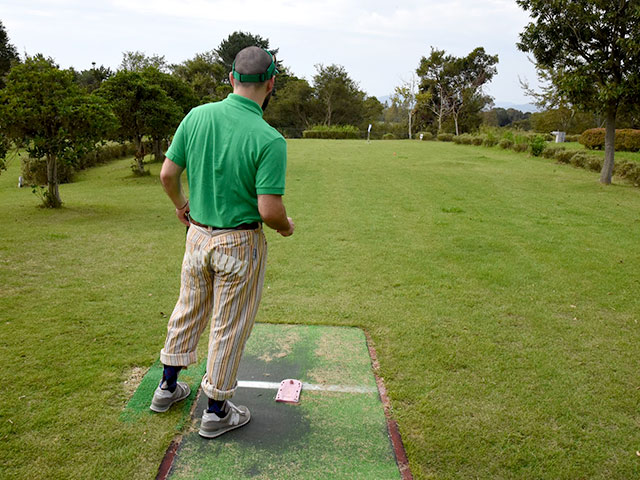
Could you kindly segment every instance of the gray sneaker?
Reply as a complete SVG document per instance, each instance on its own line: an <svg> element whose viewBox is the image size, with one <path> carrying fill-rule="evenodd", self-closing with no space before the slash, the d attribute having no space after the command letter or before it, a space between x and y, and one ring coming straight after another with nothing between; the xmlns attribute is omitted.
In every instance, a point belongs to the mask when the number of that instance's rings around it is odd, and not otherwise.
<svg viewBox="0 0 640 480"><path fill-rule="evenodd" d="M199 435L205 438L214 438L223 434L229 431L243 426L250 421L250 413L247 407L243 406L236 406L228 400L226 401L228 410L226 416L222 418L218 417L215 413L209 413L205 410L203 414L199 431Z"/></svg>
<svg viewBox="0 0 640 480"><path fill-rule="evenodd" d="M174 392L170 392L169 390L160 388L160 386L157 387L154 393L150 408L152 411L160 413L165 412L175 403L188 397L191 393L190 388L185 382L177 382L177 386Z"/></svg>

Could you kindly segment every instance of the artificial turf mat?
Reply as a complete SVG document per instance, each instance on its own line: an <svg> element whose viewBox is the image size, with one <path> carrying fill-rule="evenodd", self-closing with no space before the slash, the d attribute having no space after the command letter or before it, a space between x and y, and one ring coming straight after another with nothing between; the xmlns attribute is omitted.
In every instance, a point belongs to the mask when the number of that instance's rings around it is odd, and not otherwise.
<svg viewBox="0 0 640 480"><path fill-rule="evenodd" d="M248 425L211 440L201 438L197 432L202 411L206 408L206 397L200 393L190 424L186 429L168 477L172 479L212 479L216 478L287 479L399 479L400 475L389 438L382 404L377 390L364 333L357 328L256 324L245 351L237 379L243 381L278 382L288 377L317 385L343 385L366 388L364 393L345 393L303 390L299 404L295 405L274 402L276 390L239 387L232 401L238 405L247 405L251 411L252 418ZM158 362L148 373L123 414L128 421L146 412L152 394L161 377L161 367ZM188 371L197 385L203 366L182 372L179 379L184 380ZM174 407L189 413L195 390L191 381L192 394L187 401Z"/></svg>

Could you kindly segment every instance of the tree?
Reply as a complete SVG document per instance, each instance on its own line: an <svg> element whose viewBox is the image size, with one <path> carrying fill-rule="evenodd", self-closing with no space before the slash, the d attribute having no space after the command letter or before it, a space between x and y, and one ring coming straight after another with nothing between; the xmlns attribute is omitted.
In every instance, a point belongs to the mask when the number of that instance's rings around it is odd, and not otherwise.
<svg viewBox="0 0 640 480"><path fill-rule="evenodd" d="M305 79L301 79L291 75L286 75L283 80L279 74L276 79L276 91L269 104L269 108L265 111L264 116L265 120L271 125L289 136L299 137L302 135L302 131L310 126L313 118L317 116L318 106L314 96L314 90Z"/></svg>
<svg viewBox="0 0 640 480"><path fill-rule="evenodd" d="M606 132L605 137L605 159L600 178L601 183L610 185L614 164L614 146L616 119L621 105L626 104L632 105L640 99L640 6L637 0L610 0L575 2L563 1L517 0L518 4L533 17L533 21L526 26L517 45L520 50L532 53L538 67L553 73L550 80L558 92L579 109L603 113L605 117Z"/></svg>
<svg viewBox="0 0 640 480"><path fill-rule="evenodd" d="M455 59L451 56L446 54L445 50L438 50L431 47L431 52L429 57L422 57L416 73L420 78L420 82L419 89L421 94L420 105L425 106L434 114L437 120L437 133L442 132L442 124L449 111L449 107L447 101L447 92L449 88L448 67Z"/></svg>
<svg viewBox="0 0 640 480"><path fill-rule="evenodd" d="M422 57L416 72L421 79L420 84L421 101L419 103L428 107L436 117L438 125L437 132L441 132L444 121L450 114L453 118L456 135L460 133L460 116L464 114L469 121L474 116L478 116L480 112L491 99L482 93L482 88L496 73L495 65L498 61L498 57L487 55L482 47L478 47L466 56L459 58L449 55L443 50L437 50L432 47L430 57ZM471 123L478 124L481 120L476 118Z"/></svg>
<svg viewBox="0 0 640 480"><path fill-rule="evenodd" d="M48 191L44 195L43 200L46 207L57 208L62 204L59 192L57 168L60 161L72 162L80 155L94 148L96 143L104 138L115 123L115 119L105 103L85 93L74 81L72 72L59 69L52 59L38 55L25 58L25 63L14 66L8 76L5 88L0 91L0 129L5 135L5 148L7 139L24 147L33 158L46 158Z"/></svg>
<svg viewBox="0 0 640 480"><path fill-rule="evenodd" d="M377 97L373 96L368 96L364 98L363 107L363 115L364 125L362 126L368 127L369 124L383 120L384 105L379 101Z"/></svg>
<svg viewBox="0 0 640 480"><path fill-rule="evenodd" d="M114 72L108 67L103 66L97 67L94 61L91 69L80 71L82 72L76 72L75 70L71 69L74 74L74 80L88 92L90 93L99 88L102 82L114 75Z"/></svg>
<svg viewBox="0 0 640 480"><path fill-rule="evenodd" d="M0 20L0 88L3 88L5 83L5 78L13 65L19 62L19 57L15 46L9 43L8 35L2 22Z"/></svg>
<svg viewBox="0 0 640 480"><path fill-rule="evenodd" d="M467 114L475 110L479 112L490 100L482 94L482 86L490 81L497 72L495 65L498 61L498 55L492 56L485 53L484 47L478 47L465 57L454 59L445 70L449 77L448 87L445 91L448 97L449 108L454 120L456 135L459 135L459 117L465 107L473 106Z"/></svg>
<svg viewBox="0 0 640 480"><path fill-rule="evenodd" d="M359 90L357 83L351 79L343 66L333 64L326 67L321 64L316 64L317 73L313 78L315 92L323 113L322 123L326 125L339 124L359 125L363 118L363 104L365 94Z"/></svg>
<svg viewBox="0 0 640 480"><path fill-rule="evenodd" d="M405 111L408 119L408 138L412 138L412 120L416 103L416 99L417 79L413 75L409 81L403 81L402 85L395 87L395 91L392 97L392 102L397 105L403 110Z"/></svg>
<svg viewBox="0 0 640 480"><path fill-rule="evenodd" d="M168 130L174 130L183 116L182 110L169 96L163 88L142 72L122 70L112 77L104 82L95 93L108 101L120 123L119 127L114 133L114 139L120 141L129 140L134 142L136 148L135 161L133 168L134 173L141 175L146 175L143 159L146 154L143 140L145 136L161 135Z"/></svg>
<svg viewBox="0 0 640 480"><path fill-rule="evenodd" d="M198 98L200 104L221 100L225 98L231 91L230 85L226 83L229 71L226 71L215 51L209 51L202 53L196 54L193 59L187 60L180 64L171 66L173 74L184 81L191 86Z"/></svg>
<svg viewBox="0 0 640 480"><path fill-rule="evenodd" d="M273 55L277 55L278 49L269 49L269 40L263 38L259 35L254 35L248 32L236 31L223 40L215 51L219 58L219 62L223 67L226 75L231 72L233 62L238 52L247 47L252 46L257 46L261 48L269 50ZM228 81L227 76L224 80Z"/></svg>
<svg viewBox="0 0 640 480"><path fill-rule="evenodd" d="M164 56L162 56L155 54L148 56L143 52L137 51L127 51L123 53L123 58L121 62L120 69L130 71L141 71L148 67L154 67L163 72L168 72L169 68Z"/></svg>
<svg viewBox="0 0 640 480"><path fill-rule="evenodd" d="M198 100L193 90L186 82L175 76L159 71L156 67L150 66L142 70L142 75L148 82L159 86L175 104L179 108L179 112L172 107L164 107L168 110L162 115L158 116L158 122L152 122L151 125L150 135L152 139L152 152L156 161L160 162L164 160L164 153L162 150L162 144L163 140L167 140L174 132L182 118L194 107L198 105Z"/></svg>

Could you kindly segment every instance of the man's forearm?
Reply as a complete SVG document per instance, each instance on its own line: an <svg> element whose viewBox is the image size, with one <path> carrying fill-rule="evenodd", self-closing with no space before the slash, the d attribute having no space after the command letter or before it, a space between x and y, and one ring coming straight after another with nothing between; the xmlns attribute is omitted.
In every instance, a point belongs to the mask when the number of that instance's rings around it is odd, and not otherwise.
<svg viewBox="0 0 640 480"><path fill-rule="evenodd" d="M259 212L264 223L271 228L277 230L282 236L288 236L292 234L294 229L293 221L287 215L286 210L280 195L258 195L258 206Z"/></svg>
<svg viewBox="0 0 640 480"><path fill-rule="evenodd" d="M180 167L175 164L169 159L165 159L160 176L163 187L166 193L177 209L183 208L186 204L187 200L182 190L180 178L182 171Z"/></svg>

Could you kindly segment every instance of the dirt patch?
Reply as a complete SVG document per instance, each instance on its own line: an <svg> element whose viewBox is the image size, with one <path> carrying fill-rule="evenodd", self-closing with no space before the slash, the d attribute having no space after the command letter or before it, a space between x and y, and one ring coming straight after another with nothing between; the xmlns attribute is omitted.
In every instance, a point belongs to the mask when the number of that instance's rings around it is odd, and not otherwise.
<svg viewBox="0 0 640 480"><path fill-rule="evenodd" d="M325 333L319 338L314 352L319 360L318 365L307 373L314 382L322 384L341 384L366 385L370 380L370 361L368 355L362 355L363 349L361 342L350 335L343 336L330 333Z"/></svg>
<svg viewBox="0 0 640 480"><path fill-rule="evenodd" d="M131 398L137 389L148 370L148 368L135 366L127 373L127 379L123 383L123 388L126 394L126 398Z"/></svg>
<svg viewBox="0 0 640 480"><path fill-rule="evenodd" d="M272 338L266 339L263 353L258 357L260 361L269 362L275 359L283 358L291 354L294 346L300 339L300 335L295 327L285 327L283 333L282 331Z"/></svg>

